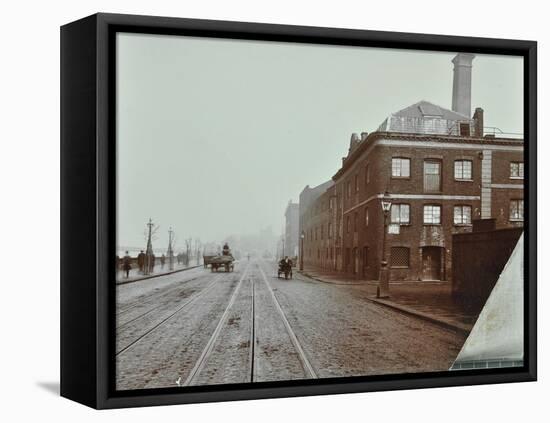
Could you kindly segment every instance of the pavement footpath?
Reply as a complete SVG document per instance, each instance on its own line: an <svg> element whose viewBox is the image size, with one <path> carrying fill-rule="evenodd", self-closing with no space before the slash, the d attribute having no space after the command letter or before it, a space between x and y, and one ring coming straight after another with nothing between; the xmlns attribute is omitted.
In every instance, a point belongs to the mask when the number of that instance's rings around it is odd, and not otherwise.
<svg viewBox="0 0 550 423"><path fill-rule="evenodd" d="M453 297L451 283L447 281L438 282L416 281L390 281L390 298L376 298L378 281L351 280L343 278L339 273L315 270L306 268L301 274L319 282L341 285L359 285L368 293L367 300L384 306L399 312L413 316L468 335L476 321L483 305L478 305L462 302Z"/></svg>
<svg viewBox="0 0 550 423"><path fill-rule="evenodd" d="M158 265L155 266L155 270L151 274L147 275L140 273L138 268L132 268L129 273L129 277L127 279L124 275L124 271L120 270L117 271L116 280L116 284L120 285L161 276L168 275L174 273L192 269L199 267L203 265L187 266L180 264L175 264L173 270L169 270L169 267L166 263L164 266Z"/></svg>

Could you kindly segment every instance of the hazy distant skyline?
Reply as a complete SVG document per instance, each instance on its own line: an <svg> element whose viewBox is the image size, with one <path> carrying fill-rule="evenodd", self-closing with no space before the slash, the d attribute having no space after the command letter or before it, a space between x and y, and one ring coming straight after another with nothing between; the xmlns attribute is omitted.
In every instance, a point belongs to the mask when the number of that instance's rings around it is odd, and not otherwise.
<svg viewBox="0 0 550 423"><path fill-rule="evenodd" d="M160 227L154 247L161 248L168 243L167 229L172 226L182 244L184 237L200 238L205 242L219 242L229 234L252 234L270 225L276 234L282 230L285 209L289 200L297 201L300 192L306 185L315 186L328 180L339 169L341 158L347 154L351 133L372 132L391 114L421 100L426 100L451 109L453 67L451 61L456 53L447 53L185 37L118 33L117 41L117 245L144 246L143 231L150 216ZM520 57L477 55L473 62L472 83L472 108L481 107L485 110L485 126L495 126L506 132L523 132L523 63Z"/></svg>

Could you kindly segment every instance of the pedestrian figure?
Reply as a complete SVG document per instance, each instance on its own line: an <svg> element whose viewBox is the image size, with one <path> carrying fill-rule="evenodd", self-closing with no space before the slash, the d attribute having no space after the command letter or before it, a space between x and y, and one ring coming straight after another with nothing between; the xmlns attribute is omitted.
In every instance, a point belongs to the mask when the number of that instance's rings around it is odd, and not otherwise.
<svg viewBox="0 0 550 423"><path fill-rule="evenodd" d="M123 258L123 269L125 273L125 277L127 280L129 276L129 272L131 269L131 258L128 251L126 251L125 255Z"/></svg>
<svg viewBox="0 0 550 423"><path fill-rule="evenodd" d="M223 247L222 255L223 254L225 256L230 255L230 249L227 242L226 242Z"/></svg>
<svg viewBox="0 0 550 423"><path fill-rule="evenodd" d="M140 273L144 274L145 259L145 255L143 251L144 250L141 250L137 257L137 260Z"/></svg>
<svg viewBox="0 0 550 423"><path fill-rule="evenodd" d="M153 273L156 259L154 254L151 254L150 259L149 265L150 265L149 269L150 273Z"/></svg>
<svg viewBox="0 0 550 423"><path fill-rule="evenodd" d="M165 260L166 258L164 254L162 254L160 261L161 259L161 268L163 268L165 264Z"/></svg>

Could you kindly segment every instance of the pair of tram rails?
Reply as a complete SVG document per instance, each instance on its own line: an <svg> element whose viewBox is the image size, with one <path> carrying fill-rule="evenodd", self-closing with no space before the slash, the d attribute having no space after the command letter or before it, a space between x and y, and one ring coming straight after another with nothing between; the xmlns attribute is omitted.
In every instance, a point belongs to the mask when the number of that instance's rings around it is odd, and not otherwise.
<svg viewBox="0 0 550 423"><path fill-rule="evenodd" d="M219 337L227 323L231 308L234 304L250 266L249 264L244 270L217 325L196 362L184 381L180 379L176 382L176 386L188 386L195 385L199 376L207 364ZM313 379L318 378L317 372L311 364L287 318L262 268L258 265L263 281L267 288L276 310L281 319L303 369L304 375L308 378ZM186 308L190 306L214 288L221 275L216 275L202 291L188 299L156 324L116 352L116 356L123 354L140 342L145 342L147 336L161 328ZM135 322L163 306L162 298L176 296L185 289L178 285L165 292L154 293L146 299L140 299L122 309L117 312L117 317L138 307L150 304L156 304L145 312L123 323L117 327L117 333L122 327ZM249 367L250 366L248 381L255 382L255 353L256 329L254 280L252 283L251 326L249 347L250 351ZM186 284L198 278L196 277L182 282Z"/></svg>

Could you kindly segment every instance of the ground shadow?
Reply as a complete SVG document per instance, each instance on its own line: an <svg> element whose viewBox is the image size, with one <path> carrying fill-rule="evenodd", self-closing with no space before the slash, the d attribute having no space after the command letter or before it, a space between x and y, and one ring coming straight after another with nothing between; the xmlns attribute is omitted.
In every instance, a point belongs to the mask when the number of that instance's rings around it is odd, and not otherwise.
<svg viewBox="0 0 550 423"><path fill-rule="evenodd" d="M37 382L36 385L46 391L57 396L61 395L60 394L60 383L57 381L53 381L51 382Z"/></svg>

